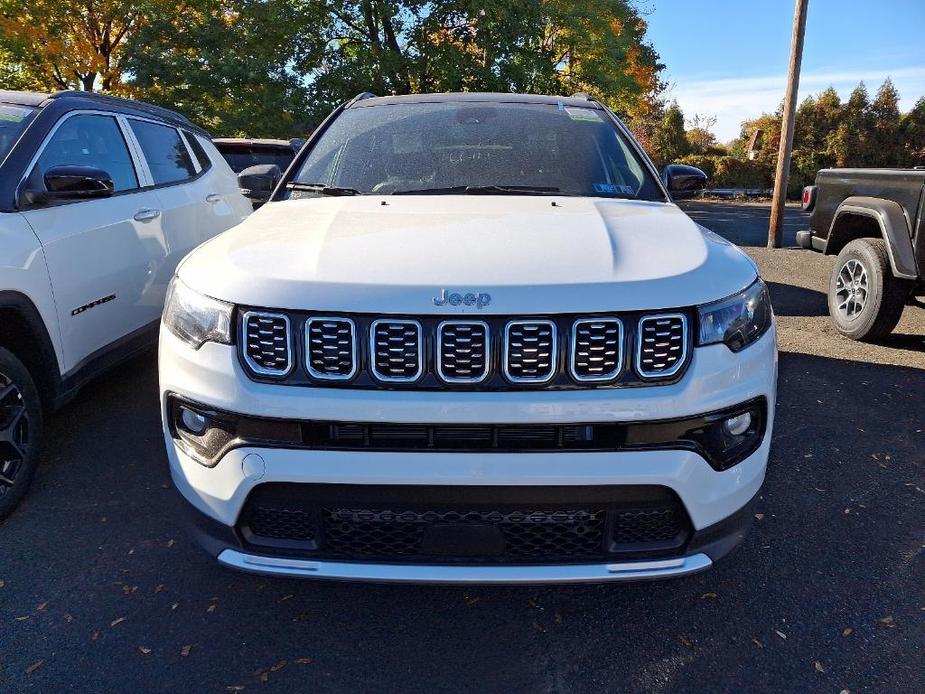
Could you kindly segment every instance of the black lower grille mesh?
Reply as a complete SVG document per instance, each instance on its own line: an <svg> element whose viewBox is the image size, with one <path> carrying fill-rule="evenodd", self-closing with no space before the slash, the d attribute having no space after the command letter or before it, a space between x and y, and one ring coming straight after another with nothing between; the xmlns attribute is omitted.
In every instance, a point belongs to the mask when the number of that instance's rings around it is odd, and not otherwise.
<svg viewBox="0 0 925 694"><path fill-rule="evenodd" d="M413 503L329 503L320 496L300 503L292 499L251 499L245 507L239 529L249 545L280 551L287 549L319 558L362 561L438 563L472 561L487 563L510 562L563 563L612 559L629 555L671 554L682 548L690 533L690 524L681 503L670 490L652 487L659 492L649 500L639 497L606 504L599 498L586 503L537 504ZM292 487L311 487L316 485L288 485ZM447 496L453 496L453 489L448 487Z"/></svg>

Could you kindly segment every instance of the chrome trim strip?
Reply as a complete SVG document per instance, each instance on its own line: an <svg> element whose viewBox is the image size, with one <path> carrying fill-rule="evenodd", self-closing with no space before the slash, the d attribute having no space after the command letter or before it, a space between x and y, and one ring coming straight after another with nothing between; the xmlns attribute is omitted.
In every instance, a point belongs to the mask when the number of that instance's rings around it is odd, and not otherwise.
<svg viewBox="0 0 925 694"><path fill-rule="evenodd" d="M571 377L578 382L603 382L615 379L623 370L625 332L622 320L615 317L604 317L600 318L579 318L574 321L571 331L571 335L569 368ZM615 369L608 373L600 376L583 377L578 375L576 371L577 343L577 332L579 325L586 323L615 323L618 328L617 347L618 351Z"/></svg>
<svg viewBox="0 0 925 694"><path fill-rule="evenodd" d="M490 372L491 360L491 339L490 328L486 321L455 319L453 320L445 320L439 323L436 330L437 334L437 344L435 360L437 374L442 381L452 384L476 384L485 380ZM484 347L485 351L485 366L481 375L477 377L450 377L445 375L443 371L442 357L443 327L452 325L478 325L484 329L485 333Z"/></svg>
<svg viewBox="0 0 925 694"><path fill-rule="evenodd" d="M685 366L688 356L688 324L687 317L680 313L661 313L659 314L648 314L641 317L637 325L637 335L635 353L635 365L637 373L642 379L658 379L671 377L679 372ZM682 352L681 357L674 366L669 369L652 373L648 373L643 370L641 365L642 339L642 325L644 321L680 317L682 325Z"/></svg>
<svg viewBox="0 0 925 694"><path fill-rule="evenodd" d="M369 355L370 361L369 366L370 372L378 381L393 383L408 383L416 381L422 376L424 369L424 338L422 325L419 321L410 319L383 319L373 320L370 325L369 334ZM413 325L417 331L417 359L418 363L417 370L412 377L399 376L401 377L382 375L376 369L376 329L379 324L396 325Z"/></svg>
<svg viewBox="0 0 925 694"><path fill-rule="evenodd" d="M344 381L351 380L357 373L359 369L358 349L356 329L356 325L353 319L342 316L313 316L306 320L304 331L305 359L306 370L313 379L329 381ZM334 321L349 324L352 347L351 356L352 368L349 374L326 374L313 368L311 364L311 352L309 344L310 328L314 322Z"/></svg>
<svg viewBox="0 0 925 694"><path fill-rule="evenodd" d="M260 311L248 311L242 314L241 325L241 352L248 368L257 374L267 376L283 377L289 374L293 367L292 348L291 325L289 318L285 314ZM286 347L287 367L283 370L266 368L256 363L248 354L247 343L247 329L248 321L251 317L276 319L282 319L286 326Z"/></svg>
<svg viewBox="0 0 925 694"><path fill-rule="evenodd" d="M228 548L219 553L218 560L222 565L243 571L299 578L309 578L398 583L452 584L525 584L592 583L618 581L650 580L688 575L708 569L713 563L704 553L683 557L660 560L631 561L604 564L552 565L438 565L382 564L351 562L321 561L249 554Z"/></svg>
<svg viewBox="0 0 925 694"><path fill-rule="evenodd" d="M505 377L510 383L529 384L539 384L546 383L554 378L558 370L558 333L556 324L550 320L537 319L535 320L512 320L505 325L503 339L502 369ZM511 327L517 325L547 325L551 331L551 364L548 376L542 377L513 377L509 371L509 337Z"/></svg>

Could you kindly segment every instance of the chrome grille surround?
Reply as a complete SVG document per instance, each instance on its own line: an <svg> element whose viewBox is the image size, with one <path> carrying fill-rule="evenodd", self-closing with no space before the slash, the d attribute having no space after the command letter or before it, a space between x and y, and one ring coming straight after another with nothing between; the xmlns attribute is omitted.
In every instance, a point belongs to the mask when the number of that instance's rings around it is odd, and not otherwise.
<svg viewBox="0 0 925 694"><path fill-rule="evenodd" d="M672 376L683 368L687 360L688 338L688 324L687 317L680 313L647 314L640 318L638 324L635 354L636 373L643 379L664 379Z"/></svg>
<svg viewBox="0 0 925 694"><path fill-rule="evenodd" d="M491 337L489 325L483 321L455 319L440 322L437 327L436 350L435 362L437 374L442 381L452 384L476 384L485 380L490 372L491 356ZM460 329L467 330L471 333L473 328L481 329L483 333L481 359L483 368L461 367L460 362L479 360L478 352L473 356L465 355L465 350L458 347L458 341L463 338L459 335ZM455 330L451 336L446 333L451 329ZM459 375L460 371L468 372L468 375ZM452 364L448 358L452 356ZM456 371L452 375L449 370Z"/></svg>
<svg viewBox="0 0 925 694"><path fill-rule="evenodd" d="M254 373L265 376L282 377L287 375L293 367L291 340L291 325L288 316L278 313L259 311L247 311L242 315L241 322L242 355L246 365ZM284 356L286 366L272 367L265 365L269 361L278 362ZM253 330L263 330L264 334L253 334Z"/></svg>
<svg viewBox="0 0 925 694"><path fill-rule="evenodd" d="M504 332L502 366L505 378L512 383L525 383L540 384L548 382L556 375L558 364L558 337L556 324L549 320L512 320L506 324ZM536 370L535 376L512 373L512 366L517 370L523 371ZM532 361L538 362L537 366L525 366ZM548 366L545 372L539 369L544 365ZM525 346L524 341L532 344ZM513 365L516 359L519 365Z"/></svg>
<svg viewBox="0 0 925 694"><path fill-rule="evenodd" d="M374 377L379 381L393 383L410 383L419 379L424 372L424 347L423 330L420 321L408 319L376 319L370 324L369 337L369 368ZM411 374L408 373L408 358L412 354L414 360ZM383 359L390 365L383 368L394 373L388 373L379 366ZM413 328L413 336L408 333L408 328ZM396 370L402 373L396 374Z"/></svg>
<svg viewBox="0 0 925 694"><path fill-rule="evenodd" d="M356 328L355 323L352 318L333 316L311 316L305 323L306 370L313 379L332 381L350 381L357 373L359 369ZM349 358L349 369L345 370L339 367L338 363L342 364ZM319 348L324 352L320 355L316 354ZM333 335L326 331L336 330Z"/></svg>
<svg viewBox="0 0 925 694"><path fill-rule="evenodd" d="M623 368L624 328L622 320L614 317L603 317L599 318L578 318L572 323L569 368L571 377L578 382L607 382L617 377ZM600 361L600 367L591 364ZM594 373L599 367L601 373ZM604 329L604 335L599 333Z"/></svg>

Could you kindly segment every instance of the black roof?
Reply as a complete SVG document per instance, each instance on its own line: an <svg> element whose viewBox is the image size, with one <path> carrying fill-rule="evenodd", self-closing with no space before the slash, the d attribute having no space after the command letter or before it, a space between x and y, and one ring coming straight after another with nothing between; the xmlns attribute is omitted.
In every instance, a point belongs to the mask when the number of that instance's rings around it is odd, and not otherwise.
<svg viewBox="0 0 925 694"><path fill-rule="evenodd" d="M414 94L408 95L379 97L366 93L360 95L348 104L348 108L357 108L391 104L412 103L480 102L509 103L525 103L557 105L561 104L565 106L598 109L602 108L598 102L583 94L577 94L570 97L513 93L473 92L452 92L448 93Z"/></svg>
<svg viewBox="0 0 925 694"><path fill-rule="evenodd" d="M201 129L194 125L183 115L175 111L143 102L93 92L70 90L46 93L0 90L0 103L7 103L26 106L43 107L55 102L72 103L76 106L108 106L121 111L150 115L174 124L190 128Z"/></svg>

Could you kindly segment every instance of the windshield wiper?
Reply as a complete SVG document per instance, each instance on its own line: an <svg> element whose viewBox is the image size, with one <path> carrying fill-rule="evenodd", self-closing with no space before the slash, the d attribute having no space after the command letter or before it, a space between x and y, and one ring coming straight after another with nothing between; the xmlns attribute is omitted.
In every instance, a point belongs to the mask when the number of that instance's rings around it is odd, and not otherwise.
<svg viewBox="0 0 925 694"><path fill-rule="evenodd" d="M362 195L362 192L354 188L331 186L320 183L310 183L292 182L287 185L287 189L294 190L316 192L324 195L337 196L345 196Z"/></svg>
<svg viewBox="0 0 925 694"><path fill-rule="evenodd" d="M477 186L459 186L410 190L401 190L391 193L395 195L416 195L449 194L490 195L551 195L560 193L560 188L554 187L510 186L488 185L479 185Z"/></svg>

